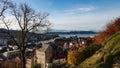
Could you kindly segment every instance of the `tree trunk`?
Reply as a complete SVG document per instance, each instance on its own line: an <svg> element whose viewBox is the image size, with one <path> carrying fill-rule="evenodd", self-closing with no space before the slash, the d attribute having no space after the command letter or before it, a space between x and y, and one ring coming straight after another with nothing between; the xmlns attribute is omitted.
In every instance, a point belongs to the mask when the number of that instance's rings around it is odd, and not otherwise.
<svg viewBox="0 0 120 68"><path fill-rule="evenodd" d="M26 68L26 61L25 54L26 53L22 52L22 68Z"/></svg>

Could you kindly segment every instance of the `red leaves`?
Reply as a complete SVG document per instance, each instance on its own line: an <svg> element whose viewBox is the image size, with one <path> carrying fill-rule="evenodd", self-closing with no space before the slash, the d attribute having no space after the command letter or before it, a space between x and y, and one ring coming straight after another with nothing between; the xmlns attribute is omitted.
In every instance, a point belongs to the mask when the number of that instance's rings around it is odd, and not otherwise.
<svg viewBox="0 0 120 68"><path fill-rule="evenodd" d="M104 41L108 40L109 36L110 37L117 32L120 31L120 18L115 19L113 22L112 22L108 24L107 25L105 30L101 32L94 38L95 42L99 43L103 43Z"/></svg>

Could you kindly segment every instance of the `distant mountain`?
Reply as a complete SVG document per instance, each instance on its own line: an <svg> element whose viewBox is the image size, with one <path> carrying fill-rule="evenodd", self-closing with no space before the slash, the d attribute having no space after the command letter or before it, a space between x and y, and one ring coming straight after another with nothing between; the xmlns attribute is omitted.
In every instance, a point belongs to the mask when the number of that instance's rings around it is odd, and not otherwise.
<svg viewBox="0 0 120 68"><path fill-rule="evenodd" d="M52 30L49 32L69 32L69 30Z"/></svg>
<svg viewBox="0 0 120 68"><path fill-rule="evenodd" d="M9 37L8 33L7 35L8 30L3 28L0 28L0 38ZM10 32L9 30L10 34L14 36L17 32L21 32L17 30L10 30Z"/></svg>
<svg viewBox="0 0 120 68"><path fill-rule="evenodd" d="M27 32L27 37L29 37L33 38L34 37L35 38L36 37L40 39L41 40L45 40L52 39L56 37L58 37L58 35L57 34L43 33L35 33L29 32L28 34ZM5 38L10 38L10 36L5 32L8 32L8 30L3 28L0 28L0 39ZM20 30L10 30L9 33L10 31L10 35L14 36L18 36L18 35L20 32Z"/></svg>
<svg viewBox="0 0 120 68"><path fill-rule="evenodd" d="M99 32L91 31L56 31L58 32L54 31L56 32L51 32L49 33L61 34L97 34Z"/></svg>

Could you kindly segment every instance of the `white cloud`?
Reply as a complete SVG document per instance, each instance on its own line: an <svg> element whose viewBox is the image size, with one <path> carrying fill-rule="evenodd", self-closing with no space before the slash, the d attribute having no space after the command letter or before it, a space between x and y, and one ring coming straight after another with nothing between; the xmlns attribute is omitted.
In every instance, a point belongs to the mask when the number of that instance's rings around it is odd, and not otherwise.
<svg viewBox="0 0 120 68"><path fill-rule="evenodd" d="M71 9L64 10L63 13L72 14L70 13L74 14L76 13L87 12L92 11L96 8L93 6L89 6L87 7L79 7Z"/></svg>
<svg viewBox="0 0 120 68"><path fill-rule="evenodd" d="M81 7L77 9L80 11L85 11L83 12L91 11L95 9L95 7L91 6L87 7Z"/></svg>
<svg viewBox="0 0 120 68"><path fill-rule="evenodd" d="M9 28L10 29L15 30L19 30L20 28L18 23L15 23L18 21L12 16L6 16L5 21ZM1 17L0 19L0 28L6 28L7 30L7 28L3 22Z"/></svg>
<svg viewBox="0 0 120 68"><path fill-rule="evenodd" d="M110 11L98 12L94 13L76 14L69 15L64 13L65 14L61 13L57 14L57 12L55 15L51 16L50 20L53 24L54 28L53 26L53 29L59 29L74 30L102 30L107 23L111 22L112 19L113 21L116 17L120 16L119 9L118 11L112 10Z"/></svg>

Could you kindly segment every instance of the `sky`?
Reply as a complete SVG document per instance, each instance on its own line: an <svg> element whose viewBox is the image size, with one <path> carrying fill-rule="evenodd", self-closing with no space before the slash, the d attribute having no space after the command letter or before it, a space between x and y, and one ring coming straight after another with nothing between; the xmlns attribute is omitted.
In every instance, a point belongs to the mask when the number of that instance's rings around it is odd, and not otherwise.
<svg viewBox="0 0 120 68"><path fill-rule="evenodd" d="M106 25L107 24L111 22L115 19L119 17L120 17L120 7L119 9L120 4L120 0L12 0L18 4L20 3L24 3L24 2L26 3L37 10L42 12L46 12L50 14L50 16L48 18L52 24L51 27L52 29L59 30L92 30L99 31L104 29Z"/></svg>

